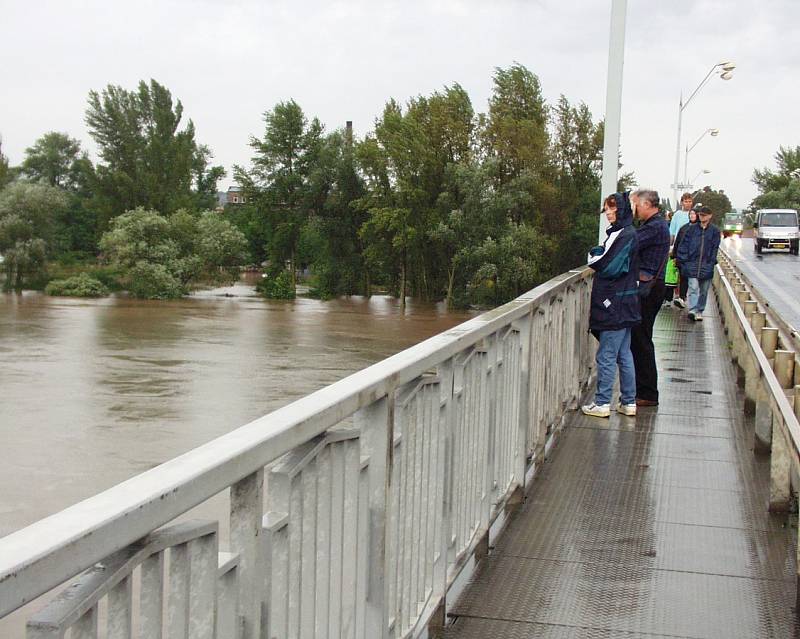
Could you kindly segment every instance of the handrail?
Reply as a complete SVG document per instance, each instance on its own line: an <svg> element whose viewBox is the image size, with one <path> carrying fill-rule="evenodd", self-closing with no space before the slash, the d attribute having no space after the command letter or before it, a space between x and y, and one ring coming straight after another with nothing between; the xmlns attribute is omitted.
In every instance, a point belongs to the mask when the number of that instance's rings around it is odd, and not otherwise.
<svg viewBox="0 0 800 639"><path fill-rule="evenodd" d="M255 592L259 565L264 467L353 416L361 416L363 441L360 484L370 511L388 508L393 474L407 472L392 461L394 447L383 443L401 423L418 424L418 447L425 437L436 436L428 444L437 455L456 445L459 418L467 420L462 428L482 429L483 437L494 437L491 460L471 449L464 451L487 465L487 471L507 473L490 490L475 514L482 523L465 527L460 547L444 553L444 560L455 566L466 548L472 549L517 487L524 483L526 457L539 454L553 433L549 427L577 402L577 393L592 371L587 337L589 268L561 274L510 302L351 375L195 449L64 510L0 539L0 618L142 538L224 490L231 488L231 551L239 555L239 607L244 637L256 637L259 625ZM396 408L385 402L405 385L438 368L441 374L434 386L443 399L414 408L394 426ZM513 392L513 409L506 409L493 399L480 407L483 422L476 423L454 388L459 375L472 375L478 399ZM434 509L434 500L444 499L450 508L458 500L473 497L453 494L452 477L435 476L436 493L411 495L415 517L425 504ZM456 356L477 347L482 354L479 367L462 373ZM430 577L431 566L409 566L409 578L421 584ZM368 531L371 561L378 558L381 530ZM531 373L550 353L550 371L531 382ZM439 535L441 526L456 523L431 519L431 535ZM424 457L408 464L431 464L432 454L422 449ZM440 422L447 427L447 434L426 434ZM456 513L467 525L476 506L470 505L471 510ZM386 544L409 543L387 531ZM418 603L403 602L400 610L416 610ZM370 626L369 616L385 612L368 609L364 623ZM560 353L560 339L575 352ZM275 538L270 552L277 553L282 540ZM381 587L378 578L369 577L370 588ZM500 372L513 381L505 389ZM407 628L408 619L390 622ZM279 498L274 512L284 510ZM512 426L499 427L501 418ZM464 477L481 485L478 477Z"/></svg>
<svg viewBox="0 0 800 639"><path fill-rule="evenodd" d="M784 512L791 508L792 475L797 476L800 471L800 387L795 384L796 354L793 350L778 350L780 341L788 345L792 338L774 326L787 325L772 308L768 318L773 326L766 325L767 314L759 310L759 301L765 308L769 308L762 296L757 293L752 285L739 271L728 254L722 250L719 263L716 267L714 280L721 316L732 344L733 357L744 373L745 410L751 409L755 414L754 451L770 452L770 487L769 510L775 512ZM771 358L763 351L768 343Z"/></svg>
<svg viewBox="0 0 800 639"><path fill-rule="evenodd" d="M751 294L765 310L773 324L782 332L785 339L791 341L796 349L800 350L800 332L781 316L758 289L744 271L736 266L736 261L722 244L719 250L726 258L729 264L736 274L748 287Z"/></svg>
<svg viewBox="0 0 800 639"><path fill-rule="evenodd" d="M790 435L795 452L800 459L800 424L774 371L762 349L760 343L747 319L741 306L735 304L732 308L740 324L749 345L757 362L760 373L780 411ZM732 300L737 300L730 282L723 274L722 279L725 290Z"/></svg>

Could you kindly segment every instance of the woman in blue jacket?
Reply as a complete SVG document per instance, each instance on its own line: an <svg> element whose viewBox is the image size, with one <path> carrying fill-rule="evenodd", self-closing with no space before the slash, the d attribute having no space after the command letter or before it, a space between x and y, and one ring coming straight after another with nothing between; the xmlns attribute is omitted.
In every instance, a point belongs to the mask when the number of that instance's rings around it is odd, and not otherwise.
<svg viewBox="0 0 800 639"><path fill-rule="evenodd" d="M618 412L631 416L636 415L636 384L634 364L630 349L631 328L640 323L641 319L638 291L639 282L638 245L636 234L632 226L633 216L628 193L616 193L605 199L604 210L610 225L603 245L593 248L589 254L589 266L596 271L591 294L590 329L599 341L596 357L597 371L597 388L594 403L581 407L584 414L600 417L610 417L611 392L618 367L620 376L620 403L617 408Z"/></svg>
<svg viewBox="0 0 800 639"><path fill-rule="evenodd" d="M689 319L696 321L703 321L702 314L706 305L708 290L712 279L720 242L720 230L711 223L712 211L708 206L701 206L698 210L698 223L693 225L688 229L677 250L677 260L680 265L681 275L688 279L688 293Z"/></svg>

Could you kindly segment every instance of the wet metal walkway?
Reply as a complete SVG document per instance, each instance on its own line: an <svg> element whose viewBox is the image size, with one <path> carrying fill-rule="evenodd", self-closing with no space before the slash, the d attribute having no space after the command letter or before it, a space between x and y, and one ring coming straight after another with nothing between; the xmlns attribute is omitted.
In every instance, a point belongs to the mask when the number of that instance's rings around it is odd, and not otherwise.
<svg viewBox="0 0 800 639"><path fill-rule="evenodd" d="M736 387L736 374L714 306L710 305L704 323L693 324L674 308L661 310L654 338L659 359L661 404L657 409L641 409L636 419L614 414L609 421L575 414L541 474L535 479L525 503L476 572L475 577L450 612L456 619L446 632L446 639L622 638L641 637L798 637L794 606L796 517L768 514L769 460L753 456L753 419L744 416L742 394Z"/></svg>

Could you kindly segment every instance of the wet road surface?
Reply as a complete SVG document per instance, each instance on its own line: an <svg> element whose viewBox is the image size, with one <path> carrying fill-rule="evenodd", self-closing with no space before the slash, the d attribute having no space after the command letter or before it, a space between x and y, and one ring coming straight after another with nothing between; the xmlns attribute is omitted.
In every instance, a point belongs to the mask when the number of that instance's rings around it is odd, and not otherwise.
<svg viewBox="0 0 800 639"><path fill-rule="evenodd" d="M735 236L723 240L723 246L728 254L733 258L736 264L751 281L756 288L785 321L796 330L800 329L800 257L791 255L785 250L764 250L760 256L755 253L752 238L741 238Z"/></svg>
<svg viewBox="0 0 800 639"><path fill-rule="evenodd" d="M613 414L609 421L573 413L564 435L533 486L527 499L452 610L457 620L446 632L447 639L621 638L652 637L784 638L796 636L798 628L794 610L796 518L767 514L769 461L752 454L753 423L743 415L743 404L724 336L712 302L703 323L689 323L685 313L669 307L660 311L654 336L660 371L661 405L657 408L641 409L636 419Z"/></svg>

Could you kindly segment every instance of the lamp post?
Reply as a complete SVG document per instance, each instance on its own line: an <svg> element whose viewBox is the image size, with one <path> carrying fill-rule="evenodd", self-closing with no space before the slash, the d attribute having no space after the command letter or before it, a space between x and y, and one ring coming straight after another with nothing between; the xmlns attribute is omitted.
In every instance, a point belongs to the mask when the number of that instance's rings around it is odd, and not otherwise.
<svg viewBox="0 0 800 639"><path fill-rule="evenodd" d="M682 117L683 111L697 94L708 82L714 75L718 75L722 80L730 80L735 66L732 62L726 61L715 64L697 87L684 102L682 93L679 101L677 139L675 161L674 181L672 185L674 198L677 203L678 190L686 185L679 184L679 173Z"/></svg>
<svg viewBox="0 0 800 639"><path fill-rule="evenodd" d="M704 169L699 172L693 177L692 182L685 185L686 186L691 189L693 186L694 181L701 175L708 174L712 172L708 169Z"/></svg>
<svg viewBox="0 0 800 639"><path fill-rule="evenodd" d="M625 31L627 0L612 0L609 48L603 156L601 187L601 208L604 197L617 190L620 130ZM601 214L599 224L599 243L603 243L608 222L605 216Z"/></svg>
<svg viewBox="0 0 800 639"><path fill-rule="evenodd" d="M707 134L709 134L713 137L719 136L719 129L713 128L709 128L690 146L687 145L685 153L684 174L684 182L687 183L688 181L688 155Z"/></svg>

